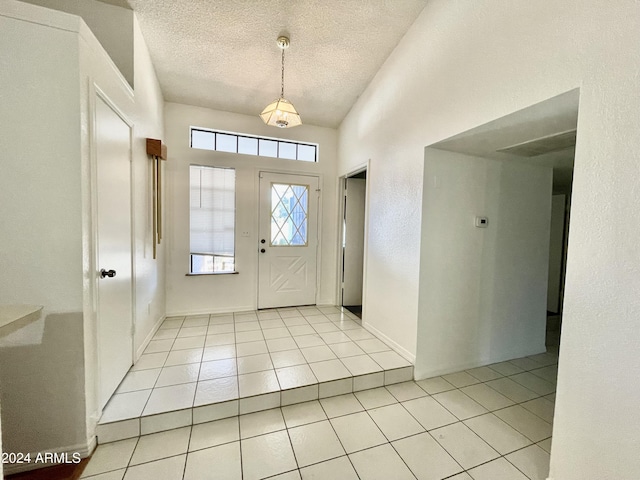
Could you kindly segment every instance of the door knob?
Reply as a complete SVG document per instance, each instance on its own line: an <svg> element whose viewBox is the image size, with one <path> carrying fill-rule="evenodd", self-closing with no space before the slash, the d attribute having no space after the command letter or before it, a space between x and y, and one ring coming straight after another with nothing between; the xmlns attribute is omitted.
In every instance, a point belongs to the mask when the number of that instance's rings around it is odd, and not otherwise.
<svg viewBox="0 0 640 480"><path fill-rule="evenodd" d="M114 270L109 270L101 269L100 273L100 277L103 278L107 277L112 278L116 276L116 271Z"/></svg>
<svg viewBox="0 0 640 480"><path fill-rule="evenodd" d="M267 241L265 239L261 239L261 241L259 241L263 244Z"/></svg>
<svg viewBox="0 0 640 480"><path fill-rule="evenodd" d="M263 247L260 251L261 253L265 253L266 251Z"/></svg>

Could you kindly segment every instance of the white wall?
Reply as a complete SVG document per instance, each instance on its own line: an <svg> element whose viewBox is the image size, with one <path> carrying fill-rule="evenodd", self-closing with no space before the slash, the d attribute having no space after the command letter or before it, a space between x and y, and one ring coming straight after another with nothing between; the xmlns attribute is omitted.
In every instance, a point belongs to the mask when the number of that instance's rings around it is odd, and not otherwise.
<svg viewBox="0 0 640 480"><path fill-rule="evenodd" d="M425 153L418 336L415 377L424 378L537 353L545 352L546 295L552 180L552 168L487 159L427 148ZM474 226L475 216L489 217L488 228L478 228Z"/></svg>
<svg viewBox="0 0 640 480"><path fill-rule="evenodd" d="M365 265L363 285L363 324L394 347L400 353L411 361L415 361L418 299L420 233L420 213L422 174L422 163L411 162L411 148L395 140L388 140L389 144L375 142L377 150L357 134L370 119L368 115L359 121L355 131L341 126L339 137L339 175L345 175L371 160L367 173L368 202L366 215L367 233L365 248ZM385 138L387 133L375 132ZM350 115L345 121L349 123Z"/></svg>
<svg viewBox="0 0 640 480"><path fill-rule="evenodd" d="M135 43L135 80L141 84L135 92L131 91L106 53L88 30L81 32L81 87L90 89L81 93L81 99L90 99L94 94L91 85L95 84L117 107L132 124L132 180L133 276L134 310L133 314L134 330L134 360L139 356L164 317L165 307L164 270L164 249L160 246L157 253L157 258L153 260L152 209L152 161L146 153L146 137L163 139L163 111L164 103L146 45L134 17ZM93 263L95 245L87 232L93 232L93 198L91 188L91 159L93 154L89 137L83 137L83 176L81 180L85 194L83 234L85 254L84 273L87 286L84 297L85 326L84 339L86 378L85 398L87 413L86 435L89 440L95 436L95 426L101 414L97 393L97 321L93 307L95 300L95 272L100 268ZM91 101L82 100L82 128L92 132L92 112Z"/></svg>
<svg viewBox="0 0 640 480"><path fill-rule="evenodd" d="M165 129L168 147L166 220L167 278L167 314L179 314L234 311L255 309L257 305L258 220L258 171L297 172L321 176L321 258L317 300L321 304L333 304L336 300L337 222L336 130L305 125L291 129L280 130L265 126L257 115L254 117L171 103L165 105L166 121ZM195 164L236 168L236 263L237 275L185 276L189 271L189 164ZM312 163L209 151L190 148L189 126L312 142L319 144L319 162ZM242 231L250 232L248 237L240 237Z"/></svg>
<svg viewBox="0 0 640 480"><path fill-rule="evenodd" d="M640 75L640 5L634 0L612 2L529 0L432 0L428 4L355 105L340 128L339 167L341 174L371 158L371 212L365 313L368 321L410 350L415 348L417 325L419 242L424 147L502 116L579 87L580 99L559 376L550 476L557 480L640 477L640 433L635 425L640 424L637 341L640 281L640 223L637 218L639 173L637 155L640 144L640 93L636 80ZM402 232L400 240L391 236L387 231Z"/></svg>
<svg viewBox="0 0 640 480"><path fill-rule="evenodd" d="M136 79L142 86L135 96L86 25L77 17L13 1L0 2L1 53L4 68L0 70L3 93L11 97L0 103L0 149L3 174L0 179L0 265L0 303L43 304L43 318L38 327L4 340L0 352L2 381L4 446L7 450L27 452L55 450L86 452L95 440L95 424L100 414L96 399L95 248L93 230L91 147L91 96L94 82L134 122L133 155L136 292L136 344L140 346L164 315L163 252L161 248L158 260L151 260L151 237L146 227L150 214L150 161L145 153L144 136L162 138L163 100L142 38L136 26Z"/></svg>
<svg viewBox="0 0 640 480"><path fill-rule="evenodd" d="M134 16L133 11L94 0L22 0L22 1L48 8L53 9L80 16L86 23L131 86L134 86Z"/></svg>
<svg viewBox="0 0 640 480"><path fill-rule="evenodd" d="M78 48L77 35L68 31L50 29L2 15L5 9L0 11L0 24L4 67L0 71L3 96L0 119L0 143L2 174L0 178L0 199L2 219L0 231L0 281L1 303L18 303L27 298L27 303L45 305L52 311L80 311L82 307L82 257L77 254L81 249L81 188L78 181L80 166L80 114ZM55 56L40 47L44 44L59 53ZM19 57L21 61L8 62ZM51 216L52 208L58 212ZM69 121L58 121L62 117Z"/></svg>
<svg viewBox="0 0 640 480"><path fill-rule="evenodd" d="M164 139L164 101L151 59L137 20L134 16L135 103L133 151L134 213L133 224L135 239L135 319L136 323L134 341L137 358L141 353L159 321L164 317L166 304L165 297L165 259L166 251L164 242L157 246L157 258L153 260L152 183L152 161L146 154L146 138ZM161 162L164 173L165 162Z"/></svg>
<svg viewBox="0 0 640 480"><path fill-rule="evenodd" d="M2 448L2 436L1 417L1 407L0 409L0 453L1 455L3 451ZM4 478L3 473L3 464L4 463L0 462L0 478Z"/></svg>
<svg viewBox="0 0 640 480"><path fill-rule="evenodd" d="M84 366L82 361L83 299L82 203L80 144L79 47L77 33L61 28L51 28L8 16L13 7L24 13L19 4L0 4L0 56L3 60L0 76L3 98L0 104L0 163L2 171L0 181L0 303L44 305L42 319L19 338L12 335L4 339L0 351L0 379L2 394L4 447L6 451L35 451L85 444ZM47 20L74 28L74 22L62 14L55 12ZM24 392L33 393L34 383L40 387L33 397L23 396ZM65 332L63 344L55 332ZM41 11L33 6L25 11Z"/></svg>

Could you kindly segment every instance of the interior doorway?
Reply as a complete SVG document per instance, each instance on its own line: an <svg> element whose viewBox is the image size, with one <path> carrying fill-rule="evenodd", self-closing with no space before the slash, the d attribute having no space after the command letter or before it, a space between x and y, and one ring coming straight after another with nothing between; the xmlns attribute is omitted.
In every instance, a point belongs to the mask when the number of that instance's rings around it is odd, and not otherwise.
<svg viewBox="0 0 640 480"><path fill-rule="evenodd" d="M427 259L433 264L440 266L438 257L430 257L428 253L436 247L451 249L442 239L451 225L447 223L455 212L474 215L478 204L482 210L481 216L488 215L487 210L498 201L498 194L509 196L509 201L490 215L489 224L482 237L485 242L482 249L472 242L479 236L468 236L467 249L485 254L485 264L497 269L492 274L492 284L502 280L503 285L479 297L504 307L517 305L511 301L517 297L521 303L519 310L520 327L527 331L517 338L529 338L536 348L547 347L547 352L558 353L560 343L572 186L576 147L579 91L572 90L431 145L433 149L467 156L479 160L468 165L465 171L480 167L482 161L498 161L493 166L501 172L497 187L492 190L482 190L486 195L480 195L468 212L455 208L465 197L452 197L450 203L437 204L442 194L436 195L438 191L447 191L461 184L459 180L447 182L447 175L453 176L451 163L439 170L430 171L431 178L425 184L425 195L429 195L430 205L441 205L439 210L431 213L448 212L441 229L436 231L433 217L425 231L431 250L426 250ZM528 182L510 190L506 174L509 169L534 177L535 171L526 171L529 166L552 171L552 185L544 185L544 197L534 197L538 210L528 212L527 222L519 223L519 216L509 217L509 230L501 231L507 220L505 216L509 210L523 212L533 207L534 195L529 203L523 201ZM531 214L542 211L547 217L545 224L532 229ZM431 312L435 302L440 302L425 290L425 304ZM500 265L499 260L504 259L510 245L514 256L508 264ZM504 316L501 321L513 327L511 316ZM474 184L470 181L464 195L473 193ZM444 264L439 274L447 279L448 269ZM488 255L489 250L490 245L500 255ZM527 244L527 240L535 239L538 244ZM506 342L502 348L508 348L514 342ZM457 242L466 237L453 235ZM530 228L529 234L515 237ZM498 349L493 341L491 351ZM512 289L511 296L503 293ZM493 316L489 321L497 321L497 317ZM506 311L496 307L496 311Z"/></svg>
<svg viewBox="0 0 640 480"><path fill-rule="evenodd" d="M366 204L366 192L367 172L366 168L343 178L343 199L344 203L342 223L342 259L341 282L341 305L362 319L364 272L364 259Z"/></svg>
<svg viewBox="0 0 640 480"><path fill-rule="evenodd" d="M561 331L572 185L578 129L579 90L572 90L426 147L424 168L418 334L415 365L416 379L429 378L463 365L487 368L506 378L484 383L517 404L523 417L536 422L545 432L534 447L538 476L546 479L552 438ZM517 395L503 387L502 382L521 391ZM521 403L519 397L523 392L530 400Z"/></svg>
<svg viewBox="0 0 640 480"><path fill-rule="evenodd" d="M554 170L554 183L552 199L549 254L549 270L547 304L546 346L552 350L559 349L564 295L569 226L571 206L572 170L567 177ZM573 150L570 154L574 154Z"/></svg>

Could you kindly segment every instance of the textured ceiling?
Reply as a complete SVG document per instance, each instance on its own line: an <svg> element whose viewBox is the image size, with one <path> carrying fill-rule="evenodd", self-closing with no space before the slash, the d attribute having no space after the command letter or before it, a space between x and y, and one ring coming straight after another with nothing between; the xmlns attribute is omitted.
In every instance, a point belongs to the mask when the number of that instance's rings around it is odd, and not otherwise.
<svg viewBox="0 0 640 480"><path fill-rule="evenodd" d="M285 96L296 106L305 124L337 127L378 70L426 4L427 0L254 0L223 1L198 0L129 0L129 4L136 13L151 54L165 100L257 116L265 106L280 95L280 51L275 42L279 34L288 32L292 45L286 52ZM119 4L121 0L104 0Z"/></svg>

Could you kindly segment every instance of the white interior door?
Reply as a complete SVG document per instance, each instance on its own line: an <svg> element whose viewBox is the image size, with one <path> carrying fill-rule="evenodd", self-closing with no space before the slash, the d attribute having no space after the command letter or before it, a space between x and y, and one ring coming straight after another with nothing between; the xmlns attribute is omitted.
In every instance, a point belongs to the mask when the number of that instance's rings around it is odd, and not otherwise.
<svg viewBox="0 0 640 480"><path fill-rule="evenodd" d="M96 96L95 129L97 176L97 208L98 256L97 260L98 276L98 299L97 318L99 385L100 404L103 408L133 363L132 334L132 268L131 211L131 127L103 100Z"/></svg>
<svg viewBox="0 0 640 480"><path fill-rule="evenodd" d="M364 242L365 206L366 180L361 178L347 178L345 184L345 200L343 260L343 297L342 306L362 306L363 278Z"/></svg>
<svg viewBox="0 0 640 480"><path fill-rule="evenodd" d="M260 172L259 240L259 255L258 308L266 308L316 304L316 277L317 267L319 178L310 176Z"/></svg>

